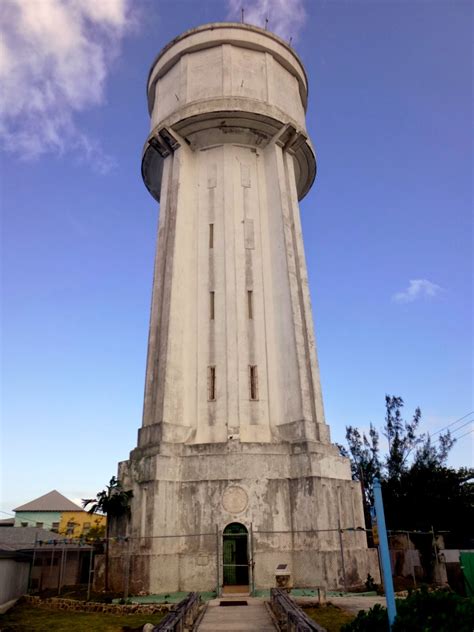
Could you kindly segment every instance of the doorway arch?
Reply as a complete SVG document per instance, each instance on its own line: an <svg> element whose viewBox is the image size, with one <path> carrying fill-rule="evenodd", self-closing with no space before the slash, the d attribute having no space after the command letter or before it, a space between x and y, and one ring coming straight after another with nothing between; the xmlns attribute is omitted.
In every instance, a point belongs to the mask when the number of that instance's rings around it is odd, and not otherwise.
<svg viewBox="0 0 474 632"><path fill-rule="evenodd" d="M237 586L248 587L249 583L249 553L248 549L249 535L247 528L241 523L234 522L227 525L223 532L223 586Z"/></svg>

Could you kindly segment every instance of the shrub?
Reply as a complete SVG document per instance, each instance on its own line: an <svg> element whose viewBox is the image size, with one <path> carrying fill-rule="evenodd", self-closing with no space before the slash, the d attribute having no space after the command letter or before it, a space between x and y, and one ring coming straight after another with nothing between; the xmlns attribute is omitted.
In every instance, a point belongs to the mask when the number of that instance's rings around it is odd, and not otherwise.
<svg viewBox="0 0 474 632"><path fill-rule="evenodd" d="M406 600L397 602L397 615L392 630L398 632L452 632L454 624L457 632L471 632L474 627L474 600L464 598L455 593L443 590L430 592L425 587L420 590L412 593Z"/></svg>
<svg viewBox="0 0 474 632"><path fill-rule="evenodd" d="M466 599L453 592L443 591L429 592L425 587L420 590L412 593L404 600L397 600L397 615L391 632L450 632L454 629L458 632L471 632L474 628L474 599ZM340 632L388 632L388 620L386 608L376 605L367 612L361 611L353 622L342 627Z"/></svg>
<svg viewBox="0 0 474 632"><path fill-rule="evenodd" d="M378 604L377 604L368 611L361 610L352 622L341 627L341 632L387 632L388 628L388 618L386 609Z"/></svg>

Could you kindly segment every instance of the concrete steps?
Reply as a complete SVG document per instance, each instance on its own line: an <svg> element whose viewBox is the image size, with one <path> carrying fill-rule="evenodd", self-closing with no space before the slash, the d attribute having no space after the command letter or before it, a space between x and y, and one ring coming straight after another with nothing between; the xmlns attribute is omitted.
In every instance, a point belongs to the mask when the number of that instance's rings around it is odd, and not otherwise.
<svg viewBox="0 0 474 632"><path fill-rule="evenodd" d="M263 600L242 595L225 595L221 598L212 600L208 603L204 616L197 629L198 632L214 632L218 631L225 632L275 632L276 628ZM220 602L233 602L231 601L239 602L246 601L248 605L235 605L221 606Z"/></svg>

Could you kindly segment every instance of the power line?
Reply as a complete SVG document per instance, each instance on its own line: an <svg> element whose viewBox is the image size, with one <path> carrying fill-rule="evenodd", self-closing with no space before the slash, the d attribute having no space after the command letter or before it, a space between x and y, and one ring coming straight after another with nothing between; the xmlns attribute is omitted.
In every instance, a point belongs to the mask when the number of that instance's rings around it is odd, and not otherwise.
<svg viewBox="0 0 474 632"><path fill-rule="evenodd" d="M460 437L455 434L457 432L469 424L474 422L474 419L471 419L466 422L451 432L450 433L451 438L456 440L460 438ZM441 437L437 437L433 442L433 444L439 442L441 439Z"/></svg>
<svg viewBox="0 0 474 632"><path fill-rule="evenodd" d="M471 419L469 420L454 430L453 433L455 433L469 424L474 422L474 419ZM454 434L453 436L455 436Z"/></svg>
<svg viewBox="0 0 474 632"><path fill-rule="evenodd" d="M451 427L460 421L461 421L473 413L474 413L474 411L470 411L458 419L449 424L433 433L431 433L431 436L433 436L442 432L442 431L447 429Z"/></svg>
<svg viewBox="0 0 474 632"><path fill-rule="evenodd" d="M472 429L456 438L458 440L463 437L474 432L474 428Z"/></svg>

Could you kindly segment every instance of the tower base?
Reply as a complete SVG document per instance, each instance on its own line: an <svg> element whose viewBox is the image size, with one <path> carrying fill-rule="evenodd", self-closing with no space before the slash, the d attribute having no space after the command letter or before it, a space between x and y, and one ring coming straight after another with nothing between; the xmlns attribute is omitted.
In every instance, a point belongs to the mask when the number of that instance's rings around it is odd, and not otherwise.
<svg viewBox="0 0 474 632"><path fill-rule="evenodd" d="M250 591L275 587L278 576L294 587L320 586L341 589L364 584L369 572L377 581L379 574L376 549L367 549L360 485L351 480L349 464L333 445L314 442L268 444L231 441L226 443L193 445L165 443L133 450L129 460L119 464L119 477L125 488L134 490L128 541L118 539L110 547L110 584L113 589L122 590L126 581L130 593L162 593L178 591L214 591L231 590L233 586Z"/></svg>

